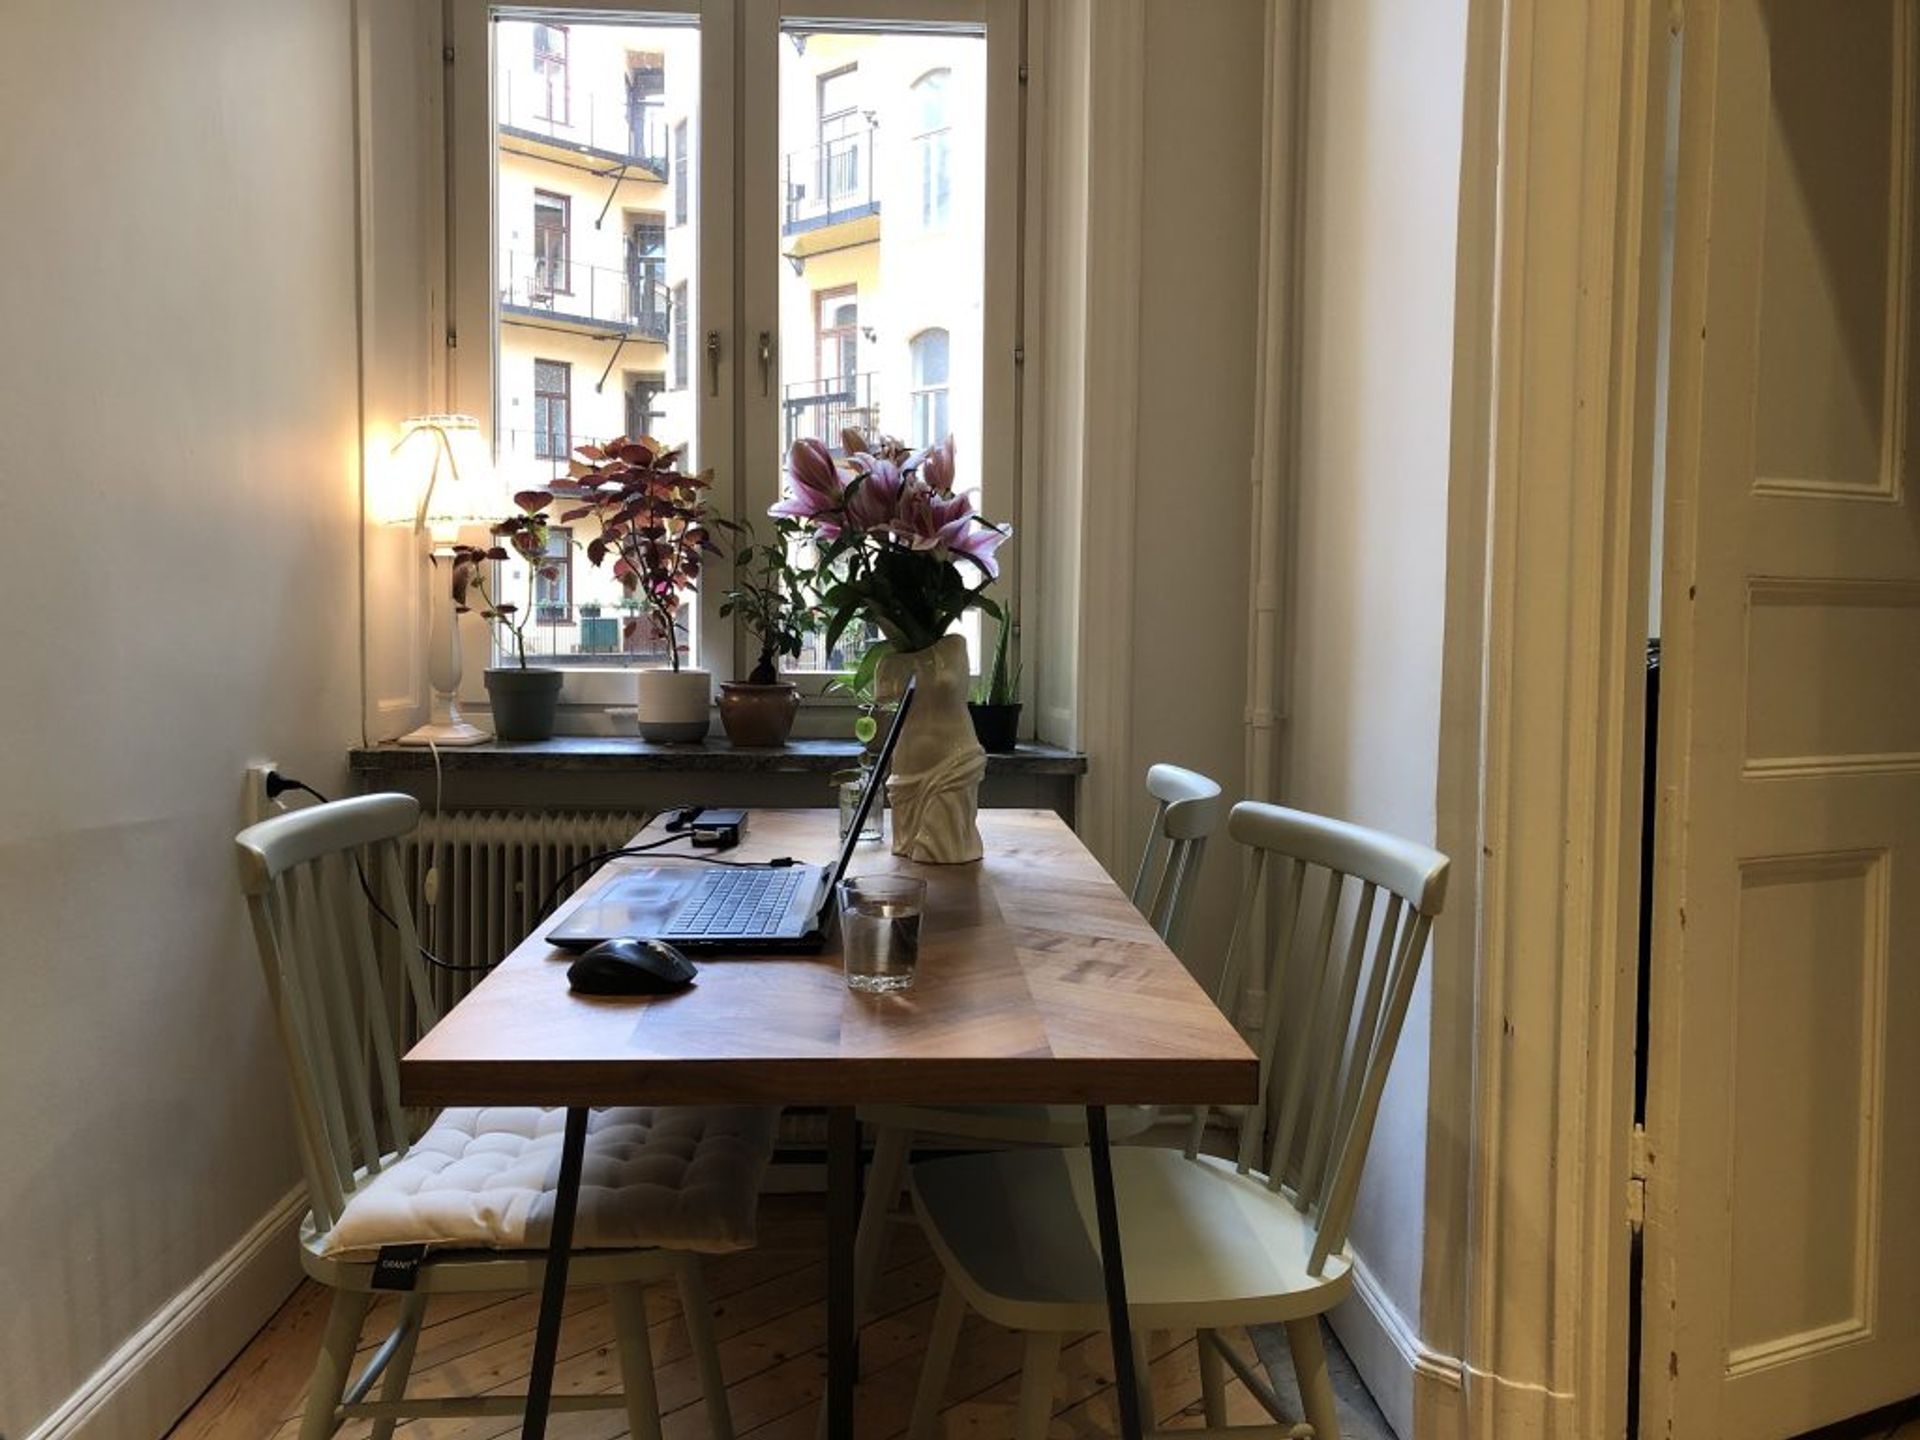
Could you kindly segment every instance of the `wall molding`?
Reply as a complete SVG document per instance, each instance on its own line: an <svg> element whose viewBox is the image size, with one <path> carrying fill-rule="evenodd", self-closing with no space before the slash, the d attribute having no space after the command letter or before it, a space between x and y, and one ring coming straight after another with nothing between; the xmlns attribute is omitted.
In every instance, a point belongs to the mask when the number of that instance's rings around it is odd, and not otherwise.
<svg viewBox="0 0 1920 1440"><path fill-rule="evenodd" d="M294 1187L219 1257L124 1341L57 1409L26 1435L25 1440L107 1440L148 1440L167 1431L293 1291L300 1278L298 1228L308 1206L304 1186Z"/></svg>
<svg viewBox="0 0 1920 1440"><path fill-rule="evenodd" d="M1131 772L1134 606L1140 602L1135 549L1143 237L1146 39L1146 0L1101 0L1097 7L1082 0L1071 29L1085 48L1087 124L1083 386L1078 426L1083 467L1080 499L1081 583L1077 685L1082 747L1097 760L1082 783L1079 829L1095 856L1114 874L1124 873L1137 777Z"/></svg>
<svg viewBox="0 0 1920 1440"><path fill-rule="evenodd" d="M1462 1440L1466 1416L1465 1369L1459 1358L1433 1349L1422 1340L1411 1320L1398 1309L1362 1261L1354 1259L1352 1295L1330 1317L1340 1339L1387 1420L1401 1440Z"/></svg>

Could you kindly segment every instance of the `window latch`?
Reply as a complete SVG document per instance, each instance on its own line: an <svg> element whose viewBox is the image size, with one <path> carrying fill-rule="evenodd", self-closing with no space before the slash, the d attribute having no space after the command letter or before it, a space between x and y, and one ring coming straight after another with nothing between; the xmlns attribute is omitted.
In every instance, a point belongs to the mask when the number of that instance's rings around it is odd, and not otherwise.
<svg viewBox="0 0 1920 1440"><path fill-rule="evenodd" d="M710 372L710 386L709 393L711 397L719 397L720 364L722 343L720 332L716 329L707 331L705 343L705 352Z"/></svg>
<svg viewBox="0 0 1920 1440"><path fill-rule="evenodd" d="M770 379L773 357L772 337L770 331L762 330L758 337L758 358L762 382L762 393L765 397L770 394Z"/></svg>

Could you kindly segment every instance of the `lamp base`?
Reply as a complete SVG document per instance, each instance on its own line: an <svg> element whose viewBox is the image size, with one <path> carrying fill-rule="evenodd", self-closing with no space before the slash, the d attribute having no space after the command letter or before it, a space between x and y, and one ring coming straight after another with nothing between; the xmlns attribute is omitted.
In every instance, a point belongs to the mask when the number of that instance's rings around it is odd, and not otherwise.
<svg viewBox="0 0 1920 1440"><path fill-rule="evenodd" d="M396 744L412 746L470 746L490 742L494 736L464 721L456 720L448 723L428 723L399 738Z"/></svg>

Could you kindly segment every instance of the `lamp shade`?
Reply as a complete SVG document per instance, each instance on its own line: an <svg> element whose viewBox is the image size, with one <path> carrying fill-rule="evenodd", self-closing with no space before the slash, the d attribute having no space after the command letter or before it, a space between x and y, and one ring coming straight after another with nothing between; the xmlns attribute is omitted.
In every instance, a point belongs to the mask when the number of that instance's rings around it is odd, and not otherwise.
<svg viewBox="0 0 1920 1440"><path fill-rule="evenodd" d="M402 475L403 492L413 497L410 517L416 530L446 531L487 518L492 495L492 459L477 419L462 414L422 415L405 421L393 453Z"/></svg>

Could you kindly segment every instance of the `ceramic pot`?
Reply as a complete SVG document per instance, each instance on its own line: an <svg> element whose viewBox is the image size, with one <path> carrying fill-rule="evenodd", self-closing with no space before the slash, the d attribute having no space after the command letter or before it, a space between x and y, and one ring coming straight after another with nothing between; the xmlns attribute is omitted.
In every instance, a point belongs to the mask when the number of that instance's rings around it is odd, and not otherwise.
<svg viewBox="0 0 1920 1440"><path fill-rule="evenodd" d="M639 733L643 739L655 743L698 743L708 734L712 693L712 677L709 671L684 667L677 671L666 668L640 670L637 675L638 688L637 711Z"/></svg>
<svg viewBox="0 0 1920 1440"><path fill-rule="evenodd" d="M1010 753L1016 749L1021 703L993 704L969 701L968 707L976 735L987 753Z"/></svg>
<svg viewBox="0 0 1920 1440"><path fill-rule="evenodd" d="M729 740L736 747L776 747L784 745L791 731L800 703L798 687L790 682L767 684L730 682L721 684L719 704L720 717Z"/></svg>
<svg viewBox="0 0 1920 1440"><path fill-rule="evenodd" d="M521 667L487 668L484 675L496 738L507 741L531 741L551 738L555 729L557 711L563 676L558 669Z"/></svg>
<svg viewBox="0 0 1920 1440"><path fill-rule="evenodd" d="M987 763L968 712L969 658L964 637L950 634L925 650L885 656L880 665L877 689L882 698L894 698L903 692L909 675L916 681L915 697L902 725L886 789L893 814L893 852L920 862L963 863L981 859L983 848L976 822L979 785Z"/></svg>

